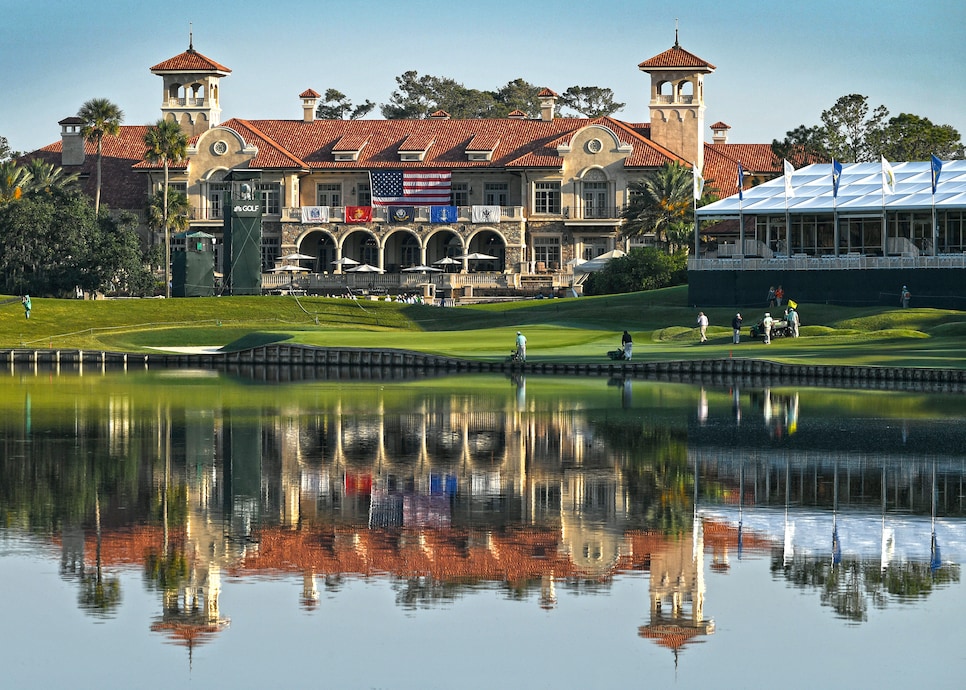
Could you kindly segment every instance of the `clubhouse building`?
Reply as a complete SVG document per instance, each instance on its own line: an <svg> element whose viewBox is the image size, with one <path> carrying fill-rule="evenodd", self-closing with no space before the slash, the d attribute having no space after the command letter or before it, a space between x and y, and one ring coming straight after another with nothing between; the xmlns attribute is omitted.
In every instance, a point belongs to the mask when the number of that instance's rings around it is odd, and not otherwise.
<svg viewBox="0 0 966 690"><path fill-rule="evenodd" d="M620 229L631 183L670 161L702 167L706 179L725 195L737 191L733 171L740 165L760 181L780 174L768 144L728 144L726 123L712 124L713 142L705 143L704 78L716 68L675 43L672 47L637 65L650 79L649 124L608 118L559 117L557 93L547 88L539 94L540 116L515 111L503 118L457 120L441 110L421 120L317 120L319 93L310 88L292 98L293 119L254 120L235 117L222 121L222 82L232 71L193 48L149 68L162 79L160 117L179 122L189 136L188 161L170 169L170 184L189 198L191 230L174 244L176 250L210 255L212 275L223 274L226 287L235 294L294 288L327 294L355 284L375 292L436 291L453 294L523 294L580 292L582 262L654 242L654 237L622 238ZM113 211L130 210L144 218L148 197L162 186L162 168L144 161L146 125L123 125L117 137L104 137L102 203ZM81 173L87 191L94 192L96 149L82 138L79 118L61 120L61 140L30 155ZM145 238L158 243L162 236L144 226Z"/></svg>

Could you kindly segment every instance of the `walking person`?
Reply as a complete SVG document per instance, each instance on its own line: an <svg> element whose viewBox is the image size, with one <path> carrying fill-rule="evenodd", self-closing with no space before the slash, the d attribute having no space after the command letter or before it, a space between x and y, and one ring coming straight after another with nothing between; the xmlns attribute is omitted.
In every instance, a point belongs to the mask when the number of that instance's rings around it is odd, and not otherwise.
<svg viewBox="0 0 966 690"><path fill-rule="evenodd" d="M911 298L911 294L907 287L908 286L903 285L900 295L900 303L903 309L910 307L909 306Z"/></svg>
<svg viewBox="0 0 966 690"><path fill-rule="evenodd" d="M732 320L733 336L733 344L740 344L740 331L742 323L742 318L740 313L736 313Z"/></svg>
<svg viewBox="0 0 966 690"><path fill-rule="evenodd" d="M776 291L774 286L770 286L768 291L767 298L767 306L772 307L776 306Z"/></svg>
<svg viewBox="0 0 966 690"><path fill-rule="evenodd" d="M700 335L700 342L703 343L707 342L706 332L708 327L709 323L708 317L703 312L699 312L697 319L697 325L699 329Z"/></svg>
<svg viewBox="0 0 966 690"><path fill-rule="evenodd" d="M799 337L799 316L795 307L789 307L786 313L786 317L791 328L792 333L792 337L796 338Z"/></svg>
<svg viewBox="0 0 966 690"><path fill-rule="evenodd" d="M633 344L632 337L626 329L623 333L621 342L624 354L624 360L630 361L632 357L632 352Z"/></svg>
<svg viewBox="0 0 966 690"><path fill-rule="evenodd" d="M784 294L784 290L780 284L775 291L775 299L777 307L781 307L783 302Z"/></svg>
<svg viewBox="0 0 966 690"><path fill-rule="evenodd" d="M517 331L516 340L516 353L519 361L524 362L526 361L526 348L527 340L521 331Z"/></svg>
<svg viewBox="0 0 966 690"><path fill-rule="evenodd" d="M29 320L32 307L30 296L25 294L22 299L22 303L25 311L25 318Z"/></svg>
<svg viewBox="0 0 966 690"><path fill-rule="evenodd" d="M770 314L771 313L766 312L762 323L764 330L764 344L770 344L771 340L771 331L774 321Z"/></svg>

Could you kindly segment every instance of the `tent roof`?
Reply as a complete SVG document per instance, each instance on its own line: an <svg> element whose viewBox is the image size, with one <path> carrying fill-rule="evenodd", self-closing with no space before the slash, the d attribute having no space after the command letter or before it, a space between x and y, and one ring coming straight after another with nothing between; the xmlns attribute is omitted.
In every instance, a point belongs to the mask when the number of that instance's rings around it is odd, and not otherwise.
<svg viewBox="0 0 966 690"><path fill-rule="evenodd" d="M931 180L931 166L929 162L903 162L890 164L896 177L895 194L883 193L883 175L881 162L869 163L843 164L837 196L833 197L832 164L813 164L794 171L791 177L792 194L786 198L784 175L743 191L743 201L736 194L697 209L698 218L732 216L740 213L757 214L778 214L831 213L836 210L841 213L892 210L931 210L934 203L937 210L966 209L966 160L943 161L936 194L932 195Z"/></svg>

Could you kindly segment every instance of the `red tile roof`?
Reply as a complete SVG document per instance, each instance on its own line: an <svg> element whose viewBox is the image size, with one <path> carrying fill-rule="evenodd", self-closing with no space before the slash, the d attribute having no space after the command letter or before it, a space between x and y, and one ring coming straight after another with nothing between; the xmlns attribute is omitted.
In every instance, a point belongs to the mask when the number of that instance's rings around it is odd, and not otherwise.
<svg viewBox="0 0 966 690"><path fill-rule="evenodd" d="M301 98L318 98L322 96L314 90L310 88L302 92L299 96Z"/></svg>
<svg viewBox="0 0 966 690"><path fill-rule="evenodd" d="M190 47L188 50L176 56L162 62L150 68L150 72L181 71L192 71L230 73L230 69L207 57L199 53Z"/></svg>
<svg viewBox="0 0 966 690"><path fill-rule="evenodd" d="M144 143L144 138L149 126L122 126L117 136L104 136L103 142L101 202L112 209L140 210L145 207L148 196L147 184L143 177L133 172L133 167L143 160L147 148ZM96 190L96 143L85 142L85 162L79 166L62 166L62 142L58 141L22 157L24 161L39 158L55 166L63 167L67 172L79 172L82 179L82 190L93 198Z"/></svg>
<svg viewBox="0 0 966 690"><path fill-rule="evenodd" d="M317 120L309 123L299 120L228 120L221 126L230 127L260 149L251 166L262 169L307 166L312 169L363 169L399 167L399 150L412 150L411 146L432 142L424 161L405 163L414 166L456 168L513 168L530 167L559 168L564 161L557 153L557 146L570 141L577 131L589 125L597 124L610 128L622 143L632 144L633 152L625 163L625 167L657 167L670 160L681 160L677 155L649 140L632 127L611 118L556 118L552 121L500 118L463 120ZM479 141L495 142L491 161L469 160L466 152L472 141L474 148ZM335 161L333 151L358 150L358 145L367 142L357 161Z"/></svg>
<svg viewBox="0 0 966 690"><path fill-rule="evenodd" d="M675 44L673 47L659 54L640 63L639 68L643 70L656 69L691 68L704 68L710 70L717 69L714 65L695 55Z"/></svg>

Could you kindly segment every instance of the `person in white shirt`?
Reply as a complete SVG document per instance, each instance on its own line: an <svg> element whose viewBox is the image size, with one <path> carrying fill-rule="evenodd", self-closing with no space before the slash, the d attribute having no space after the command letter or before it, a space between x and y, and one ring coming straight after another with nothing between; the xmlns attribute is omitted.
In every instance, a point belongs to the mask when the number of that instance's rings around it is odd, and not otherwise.
<svg viewBox="0 0 966 690"><path fill-rule="evenodd" d="M708 318L703 312L699 312L697 319L697 323L700 333L700 342L702 343L707 342L706 331L709 324Z"/></svg>

